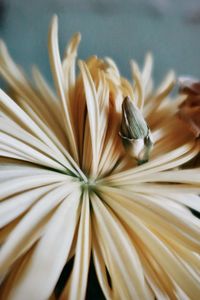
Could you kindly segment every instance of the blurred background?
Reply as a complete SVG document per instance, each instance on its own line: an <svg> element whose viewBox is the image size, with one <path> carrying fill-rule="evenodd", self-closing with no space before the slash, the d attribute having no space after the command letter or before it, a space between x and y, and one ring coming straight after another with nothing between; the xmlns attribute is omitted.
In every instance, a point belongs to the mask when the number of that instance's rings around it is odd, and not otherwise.
<svg viewBox="0 0 200 300"><path fill-rule="evenodd" d="M115 60L119 67L122 74L130 78L129 60L134 57L142 66L145 53L150 50L153 53L155 62L154 74L156 81L161 80L167 70L174 68L177 74L185 75L189 74L200 78L200 1L198 0L122 0L36 0L32 1L22 0L0 0L0 36L6 43L13 58L29 72L32 64L37 64L44 73L47 78L51 78L49 70L47 47L47 35L49 23L53 14L56 13L59 17L59 25L60 49L63 50L65 45L73 33L79 31L82 33L82 40L79 51L79 57L84 59L89 56L95 54L99 56L110 56Z"/></svg>

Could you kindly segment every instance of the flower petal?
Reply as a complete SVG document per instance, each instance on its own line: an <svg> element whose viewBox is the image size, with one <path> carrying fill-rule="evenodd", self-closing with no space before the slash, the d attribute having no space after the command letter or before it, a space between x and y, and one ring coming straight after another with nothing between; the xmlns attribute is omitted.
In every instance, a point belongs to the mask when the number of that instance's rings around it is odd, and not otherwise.
<svg viewBox="0 0 200 300"><path fill-rule="evenodd" d="M0 254L0 274L6 272L13 262L32 246L35 241L41 236L44 231L44 227L51 216L50 214L55 207L67 197L72 191L76 191L75 185L71 184L59 186L51 190L46 194L43 197L40 201L35 204L32 208L22 219L12 232L6 241L1 249Z"/></svg>
<svg viewBox="0 0 200 300"><path fill-rule="evenodd" d="M92 163L92 176L95 176L96 174L99 158L99 149L98 145L99 145L98 141L99 135L99 106L97 100L96 92L93 80L92 79L88 69L85 63L80 61L79 62L79 66L83 77L84 87L86 98L88 114L89 123L90 129L90 133L92 149L92 156L93 154Z"/></svg>
<svg viewBox="0 0 200 300"><path fill-rule="evenodd" d="M68 99L65 94L64 87L64 82L62 66L60 56L58 42L58 23L57 18L55 15L52 20L52 21L49 33L49 53L51 66L55 84L56 86L57 92L61 100L62 105L64 110L64 120L67 137L69 140L70 149L71 149L74 160L78 163L78 154L77 145L76 143L74 131L72 127L73 123L71 119L72 118L71 111L71 110Z"/></svg>
<svg viewBox="0 0 200 300"><path fill-rule="evenodd" d="M89 267L90 263L91 243L91 230L90 219L89 196L87 190L82 197L82 206L81 211L80 222L78 232L77 242L75 252L75 258L72 273L66 286L62 293L60 299L83 300L85 299Z"/></svg>
<svg viewBox="0 0 200 300"><path fill-rule="evenodd" d="M97 240L101 239L101 243L107 254L108 259L111 265L111 269L109 271L111 275L112 284L113 288L121 299L137 299L151 299L145 282L143 273L137 253L130 241L126 232L122 226L119 221L114 215L110 209L106 207L98 197L92 197L92 204L94 211L94 215L95 229ZM112 256L110 255L112 252Z"/></svg>
<svg viewBox="0 0 200 300"><path fill-rule="evenodd" d="M39 300L48 299L52 293L61 272L67 260L74 235L80 211L78 209L80 194L78 191L78 193L74 193L67 197L57 209L45 228L43 235L37 245L34 249L32 255L30 256L16 276L9 294L9 299L21 300L22 294L24 299L35 299Z"/></svg>
<svg viewBox="0 0 200 300"><path fill-rule="evenodd" d="M117 196L113 199L106 197L106 201L117 213L121 217L125 223L129 225L130 227L145 244L146 248L148 248L156 257L156 261L164 267L166 271L177 283L186 294L192 299L197 299L200 292L200 280L193 276L191 272L189 272L176 256L169 249L166 244L154 234L151 230L141 223L140 219L131 214L129 210L121 205L118 205L116 201L117 200Z"/></svg>

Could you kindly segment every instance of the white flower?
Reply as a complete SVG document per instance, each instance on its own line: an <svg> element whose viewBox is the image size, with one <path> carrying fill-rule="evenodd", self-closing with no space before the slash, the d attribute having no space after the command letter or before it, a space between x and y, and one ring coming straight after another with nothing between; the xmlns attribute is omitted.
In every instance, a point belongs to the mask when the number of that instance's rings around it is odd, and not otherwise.
<svg viewBox="0 0 200 300"><path fill-rule="evenodd" d="M0 240L1 246L0 253L1 299L26 300L43 300L55 297L54 290L63 269L70 258L74 257L73 268L59 299L85 299L90 260L93 259L98 279L106 299L193 299L199 299L200 291L200 237L200 222L192 213L190 208L200 212L200 172L199 168L184 169L179 168L198 154L199 145L185 125L176 116L178 106L183 99L179 96L172 103L169 94L175 83L174 73L170 72L158 90L154 91L151 77L152 61L151 55L147 55L144 67L141 72L136 63L132 62L134 86L127 80L121 77L115 64L110 58L100 59L94 56L85 61L79 61L80 75L75 75L77 49L81 37L77 33L69 43L62 61L60 58L57 33L57 20L54 16L49 35L49 51L51 67L56 90L55 95L37 69L33 69L34 86L30 83L21 70L11 59L4 44L0 45L0 72L9 85L9 96L0 90ZM123 100L127 96L134 99L134 103L142 113L151 131L154 144L149 161L139 167L136 161L127 155L119 135L121 120L121 107Z"/></svg>

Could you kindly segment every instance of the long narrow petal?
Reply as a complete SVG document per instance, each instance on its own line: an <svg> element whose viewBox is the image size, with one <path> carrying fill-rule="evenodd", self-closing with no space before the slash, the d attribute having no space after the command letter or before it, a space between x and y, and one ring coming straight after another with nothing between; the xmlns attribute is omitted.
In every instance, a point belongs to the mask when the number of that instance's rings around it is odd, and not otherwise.
<svg viewBox="0 0 200 300"><path fill-rule="evenodd" d="M0 142L2 146L4 145L10 148L11 151L15 149L18 153L19 159L20 159L21 154L26 156L27 157L27 161L35 163L41 165L51 168L53 168L62 171L67 172L67 168L66 168L55 161L51 159L46 155L45 155L39 151L34 149L34 147L27 145L25 139L23 142L15 136L16 137L11 137L11 136L7 134L1 133L0 140Z"/></svg>
<svg viewBox="0 0 200 300"><path fill-rule="evenodd" d="M142 223L143 222L153 229L154 231L167 234L172 240L176 235L176 240L185 247L200 254L199 228L200 224L198 219L192 215L190 211L187 209L179 205L165 209L164 207L162 213L157 210L157 204L152 205L151 200L153 201L155 193L148 197L148 200L145 195L130 193L127 191L122 192L121 190L116 191L116 189L102 187L100 190L103 191L104 198L111 197L115 199L123 206L127 208L134 215L141 219ZM174 210L174 214L170 215L169 210L173 211ZM187 218L189 221L189 225L186 221ZM159 200L161 204L164 200ZM174 217L176 221L174 225ZM176 220L175 214L178 218ZM186 224L182 225L182 222Z"/></svg>
<svg viewBox="0 0 200 300"><path fill-rule="evenodd" d="M156 259L174 279L181 288L191 299L197 299L200 292L200 285L199 279L193 276L168 248L152 231L141 223L137 217L130 213L127 209L122 207L121 205L119 206L116 201L112 199L107 197L108 202L117 213L121 217L123 218L124 222L128 224L130 227L146 245L150 251L156 255Z"/></svg>
<svg viewBox="0 0 200 300"><path fill-rule="evenodd" d="M76 142L74 132L72 126L73 124L71 118L71 109L69 105L68 100L66 97L64 89L64 82L62 66L59 52L58 39L58 23L57 18L55 15L52 21L49 33L49 49L50 61L53 75L57 91L58 94L61 100L64 111L65 124L67 137L69 139L69 143L71 148L72 154L76 162L78 162L78 154Z"/></svg>
<svg viewBox="0 0 200 300"><path fill-rule="evenodd" d="M134 94L138 95L137 96L136 100L135 98L134 100L139 109L141 109L142 111L144 104L144 97L143 84L141 79L142 75L136 62L132 60L131 62L132 76L133 74L134 84Z"/></svg>
<svg viewBox="0 0 200 300"><path fill-rule="evenodd" d="M0 254L0 273L3 274L21 254L31 246L39 237L42 233L45 225L50 217L51 211L60 203L64 200L67 195L74 190L76 190L77 186L76 187L72 184L66 185L59 186L55 188L48 193L37 203L32 208L22 219L16 227L11 233L9 237L6 242L1 249Z"/></svg>
<svg viewBox="0 0 200 300"><path fill-rule="evenodd" d="M92 205L94 210L95 218L95 222L97 225L99 235L97 238L101 237L101 242L107 253L112 253L112 257L109 257L112 265L111 276L114 290L115 288L122 299L132 299L134 296L134 299L151 299L148 292L144 278L143 272L139 261L137 253L130 241L127 234L123 228L119 221L114 215L109 208L107 208L97 196L92 199ZM120 279L120 285L118 284Z"/></svg>
<svg viewBox="0 0 200 300"><path fill-rule="evenodd" d="M29 209L29 207L39 200L46 192L51 191L49 190L53 188L53 185L48 186L40 187L15 195L12 197L7 199L7 200L0 203L0 228L4 227L5 226L12 221Z"/></svg>
<svg viewBox="0 0 200 300"><path fill-rule="evenodd" d="M79 205L80 191L74 193L67 197L57 209L47 225L42 237L33 252L31 256L17 275L15 279L15 283L9 293L9 299L17 300L17 299L21 300L23 294L24 299L39 300L48 299L52 293L62 270L67 260L74 235L80 211L78 208ZM45 248L48 251L44 251Z"/></svg>
<svg viewBox="0 0 200 300"><path fill-rule="evenodd" d="M76 300L84 300L85 298L87 283L89 266L90 264L91 242L91 230L90 219L89 196L87 190L82 197L82 207L81 211L80 222L78 232L77 243L75 251L75 258L72 273L69 279L69 281L61 296L61 300L67 299Z"/></svg>
<svg viewBox="0 0 200 300"><path fill-rule="evenodd" d="M94 177L96 175L99 157L98 141L99 135L99 108L97 100L96 92L94 84L88 69L85 63L80 61L79 65L83 78L87 106L88 114L90 129L90 133L92 149L93 158L92 161L92 168L91 172Z"/></svg>
<svg viewBox="0 0 200 300"><path fill-rule="evenodd" d="M33 134L44 142L50 147L57 153L58 157L63 157L61 158L67 160L64 156L55 145L51 140L41 129L16 103L8 96L1 90L0 91L0 105L1 105L6 108L6 109L15 121L16 119L18 123L18 124L26 129L30 130ZM70 164L71 162L70 157L68 157ZM73 172L74 170L71 166L71 171ZM69 165L68 168L70 168Z"/></svg>
<svg viewBox="0 0 200 300"><path fill-rule="evenodd" d="M129 168L129 169L110 176L106 178L103 179L107 181L107 182L112 181L118 183L116 182L121 182L121 180L134 180L136 172L138 177L139 173L141 176L144 175L150 174L161 171L169 170L185 163L197 155L199 151L199 144L194 142L190 142L188 143L183 145L177 148L154 159L142 165L133 168Z"/></svg>
<svg viewBox="0 0 200 300"><path fill-rule="evenodd" d="M20 192L42 186L49 185L52 183L56 183L63 182L63 181L70 182L68 176L54 172L50 172L44 176L44 174L37 175L33 175L16 178L0 183L0 199L1 201L5 198ZM11 190L10 186L11 187L13 188Z"/></svg>
<svg viewBox="0 0 200 300"><path fill-rule="evenodd" d="M96 235L94 234L93 233L92 241L92 245L93 257L95 268L97 275L98 280L106 299L110 300L113 299L113 295L111 287L109 285L107 273L107 271L103 255L101 250L97 241Z"/></svg>
<svg viewBox="0 0 200 300"><path fill-rule="evenodd" d="M151 100L145 108L144 111L144 115L151 118L152 118L153 114L154 116L153 112L157 111L161 104L163 100L164 99L166 98L173 88L175 83L175 76L174 71L170 71L166 76L156 92L155 91L155 96L153 96Z"/></svg>

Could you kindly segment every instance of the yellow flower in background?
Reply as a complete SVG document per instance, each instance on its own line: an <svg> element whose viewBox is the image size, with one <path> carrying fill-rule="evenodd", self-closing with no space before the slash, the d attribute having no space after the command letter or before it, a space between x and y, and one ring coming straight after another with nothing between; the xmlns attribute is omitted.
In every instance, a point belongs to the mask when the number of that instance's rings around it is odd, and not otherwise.
<svg viewBox="0 0 200 300"><path fill-rule="evenodd" d="M132 60L133 84L121 76L115 64L110 58L100 59L94 56L85 61L78 62L80 72L76 77L76 58L80 35L76 34L71 40L61 61L58 44L57 19L54 16L49 33L49 52L51 68L56 90L56 95L50 88L38 70L33 68L33 85L29 82L21 69L12 60L4 44L0 45L0 72L9 85L10 96L0 90L0 244L0 291L1 299L28 300L56 299L54 291L64 266L74 257L73 269L58 299L85 299L90 261L93 260L98 280L106 299L198 299L200 294L200 220L192 214L191 209L200 212L200 168L184 169L180 167L199 154L199 144L186 124L177 117L178 108L184 99L180 94L173 102L169 94L175 84L175 76L173 72L169 73L159 88L155 91L151 77L152 65L152 57L148 53L142 71ZM141 111L137 114L143 129L138 124L136 139L141 137L145 139L149 132L144 122L149 126L153 145L145 163L139 165L136 158L128 154L122 142L121 129L127 134L122 122L122 103L127 96L134 103L134 112ZM133 107L125 105L125 112ZM135 126L129 122L128 126Z"/></svg>

